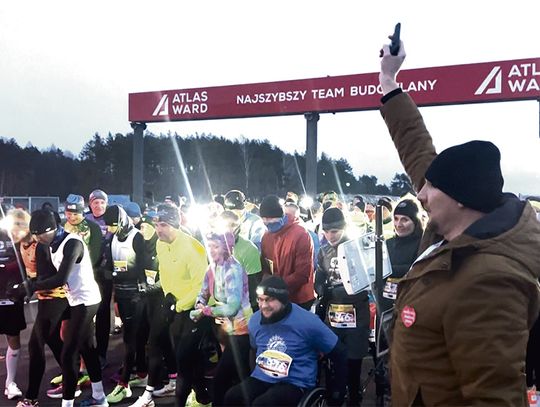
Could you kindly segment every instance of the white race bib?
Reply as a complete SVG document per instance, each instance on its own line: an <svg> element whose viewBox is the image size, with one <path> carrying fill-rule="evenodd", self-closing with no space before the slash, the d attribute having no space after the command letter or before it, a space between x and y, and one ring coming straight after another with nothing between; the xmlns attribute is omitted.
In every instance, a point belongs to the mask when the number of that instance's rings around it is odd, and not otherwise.
<svg viewBox="0 0 540 407"><path fill-rule="evenodd" d="M335 328L356 328L357 324L356 319L356 310L352 304L329 304L328 311L328 318L331 326Z"/></svg>
<svg viewBox="0 0 540 407"><path fill-rule="evenodd" d="M256 360L256 363L260 368L263 372L269 376L276 378L283 378L288 376L290 367L292 363L292 358L288 355L282 352L275 350L266 350L259 355Z"/></svg>

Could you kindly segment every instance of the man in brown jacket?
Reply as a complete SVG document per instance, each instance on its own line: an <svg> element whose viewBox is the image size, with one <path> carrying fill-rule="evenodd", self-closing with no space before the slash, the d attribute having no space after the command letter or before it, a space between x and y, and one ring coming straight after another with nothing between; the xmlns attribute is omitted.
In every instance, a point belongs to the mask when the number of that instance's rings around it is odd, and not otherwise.
<svg viewBox="0 0 540 407"><path fill-rule="evenodd" d="M394 314L393 340L390 353L392 400L395 406L425 405L452 406L476 405L495 406L527 406L525 375L525 354L529 330L537 317L539 309L540 225L530 204L502 191L503 179L500 168L500 152L493 143L482 141L474 141L449 148L437 155L431 137L413 100L398 87L396 76L405 56L402 42L398 55L392 57L386 44L383 48L379 78L383 93L381 112L403 165L414 184L419 199L429 215L429 223L421 247L421 254L399 285Z"/></svg>

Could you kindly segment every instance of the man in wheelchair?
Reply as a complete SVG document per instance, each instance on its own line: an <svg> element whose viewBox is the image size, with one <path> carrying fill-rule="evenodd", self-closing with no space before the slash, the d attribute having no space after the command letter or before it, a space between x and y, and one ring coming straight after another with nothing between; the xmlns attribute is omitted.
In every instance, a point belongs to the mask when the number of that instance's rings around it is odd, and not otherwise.
<svg viewBox="0 0 540 407"><path fill-rule="evenodd" d="M272 276L260 282L257 288L257 297L259 309L249 321L250 344L256 351L255 367L250 376L239 384L231 388L226 394L224 404L228 406L296 406L309 391L316 387L319 356L324 354L332 366L332 374L326 377L326 394L327 404L337 406L343 403L346 390L347 367L346 350L337 337L317 316L290 302L287 285L280 277Z"/></svg>

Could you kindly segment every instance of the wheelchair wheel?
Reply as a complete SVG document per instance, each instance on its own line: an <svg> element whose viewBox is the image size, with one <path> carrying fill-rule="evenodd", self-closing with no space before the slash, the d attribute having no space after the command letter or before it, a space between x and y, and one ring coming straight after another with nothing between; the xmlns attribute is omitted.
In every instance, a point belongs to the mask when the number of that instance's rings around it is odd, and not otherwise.
<svg viewBox="0 0 540 407"><path fill-rule="evenodd" d="M325 395L325 389L321 387L316 387L305 394L299 402L298 407L319 407L326 406Z"/></svg>

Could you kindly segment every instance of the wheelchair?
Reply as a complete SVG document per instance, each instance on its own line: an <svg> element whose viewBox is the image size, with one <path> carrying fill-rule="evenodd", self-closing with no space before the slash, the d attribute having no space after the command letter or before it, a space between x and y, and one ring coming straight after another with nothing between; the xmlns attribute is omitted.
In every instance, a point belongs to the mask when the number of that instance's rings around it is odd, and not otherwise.
<svg viewBox="0 0 540 407"><path fill-rule="evenodd" d="M319 358L318 366L318 370L316 383L316 387L313 388L306 392L297 405L297 407L320 407L327 406L326 399L326 391L325 384L327 376L331 374L331 365L329 361L326 357Z"/></svg>
<svg viewBox="0 0 540 407"><path fill-rule="evenodd" d="M306 393L302 398L297 406L298 407L321 407L326 406L326 389L323 387L315 387Z"/></svg>

